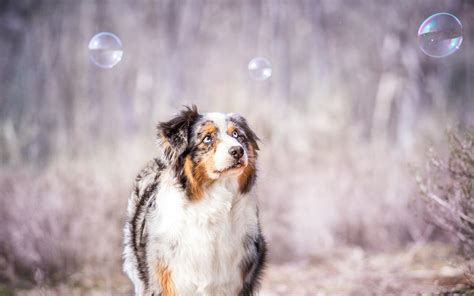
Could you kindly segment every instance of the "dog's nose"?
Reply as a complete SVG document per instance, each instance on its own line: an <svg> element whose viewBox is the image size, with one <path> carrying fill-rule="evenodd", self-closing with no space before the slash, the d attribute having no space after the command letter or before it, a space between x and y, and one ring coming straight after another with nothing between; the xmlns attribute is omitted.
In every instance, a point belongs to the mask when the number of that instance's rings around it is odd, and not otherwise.
<svg viewBox="0 0 474 296"><path fill-rule="evenodd" d="M243 155L244 151L242 147L240 146L232 146L229 150L230 156L231 154L234 159L239 160Z"/></svg>

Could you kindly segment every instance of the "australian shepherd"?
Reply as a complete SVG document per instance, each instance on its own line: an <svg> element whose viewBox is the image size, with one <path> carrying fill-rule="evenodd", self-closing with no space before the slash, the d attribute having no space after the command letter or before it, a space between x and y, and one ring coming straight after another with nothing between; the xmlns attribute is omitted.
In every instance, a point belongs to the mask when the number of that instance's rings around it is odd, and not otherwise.
<svg viewBox="0 0 474 296"><path fill-rule="evenodd" d="M134 284L136 295L170 296L207 295L255 295L266 257L266 244L260 228L256 198L251 192L256 179L257 144L258 138L242 116L235 114L213 113L199 113L194 105L172 119L158 124L158 137L162 155L149 163L137 176L133 190L128 202L127 219L124 231L124 270Z"/></svg>

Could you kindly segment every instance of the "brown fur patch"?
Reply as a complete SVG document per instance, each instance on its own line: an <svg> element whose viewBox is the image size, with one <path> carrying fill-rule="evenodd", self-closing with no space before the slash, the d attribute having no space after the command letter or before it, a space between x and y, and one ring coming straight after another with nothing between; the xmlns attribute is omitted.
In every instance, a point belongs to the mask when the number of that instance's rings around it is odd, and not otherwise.
<svg viewBox="0 0 474 296"><path fill-rule="evenodd" d="M239 188L241 192L243 192L249 181L249 180L255 172L256 168L256 156L254 148L251 143L250 145L249 143L247 152L248 154L248 164L245 168L241 175L240 175L238 180L239 184Z"/></svg>
<svg viewBox="0 0 474 296"><path fill-rule="evenodd" d="M206 186L212 181L207 174L205 165L207 164L204 160L200 162L196 165L192 162L191 158L192 157L188 155L185 160L184 169L184 173L187 179L187 186L186 190L189 197L192 201L197 201L201 199L204 191L204 187Z"/></svg>
<svg viewBox="0 0 474 296"><path fill-rule="evenodd" d="M156 266L156 274L158 278L158 280L162 289L162 295L165 296L175 296L177 295L175 289L171 276L171 272L169 271L167 267L159 263Z"/></svg>
<svg viewBox="0 0 474 296"><path fill-rule="evenodd" d="M213 135L217 133L217 128L214 123L210 122L206 122L202 127L201 130L204 135L210 134Z"/></svg>
<svg viewBox="0 0 474 296"><path fill-rule="evenodd" d="M244 192L250 181L250 179L254 176L256 168L256 156L255 147L253 147L252 143L249 142L247 146L248 147L247 151L248 157L248 164L244 169L244 170L239 177L238 181L239 183L239 188L241 192ZM227 131L226 131L228 135L232 136L232 134L237 128L237 127L234 122L229 122L228 126L227 127Z"/></svg>
<svg viewBox="0 0 474 296"><path fill-rule="evenodd" d="M232 135L233 132L236 128L235 124L231 122L228 125L227 129L227 133L228 135Z"/></svg>

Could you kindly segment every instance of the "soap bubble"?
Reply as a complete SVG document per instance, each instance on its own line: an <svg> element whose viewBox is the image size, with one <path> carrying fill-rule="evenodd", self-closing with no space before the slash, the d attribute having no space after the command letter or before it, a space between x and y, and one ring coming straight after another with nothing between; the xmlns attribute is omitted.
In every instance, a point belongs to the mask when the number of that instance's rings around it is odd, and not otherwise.
<svg viewBox="0 0 474 296"><path fill-rule="evenodd" d="M109 69L113 67L119 63L122 59L123 55L122 42L117 36L112 33L108 32L102 32L93 36L89 43L89 48L90 58L93 63L99 67Z"/></svg>
<svg viewBox="0 0 474 296"><path fill-rule="evenodd" d="M255 80L265 80L269 78L272 74L272 68L271 64L269 60L263 57L256 57L251 60L248 65L248 69L250 77Z"/></svg>
<svg viewBox="0 0 474 296"><path fill-rule="evenodd" d="M429 56L438 58L447 56L458 50L463 40L462 31L462 24L456 16L448 13L437 13L426 19L421 25L418 31L418 38L421 50L427 55Z"/></svg>

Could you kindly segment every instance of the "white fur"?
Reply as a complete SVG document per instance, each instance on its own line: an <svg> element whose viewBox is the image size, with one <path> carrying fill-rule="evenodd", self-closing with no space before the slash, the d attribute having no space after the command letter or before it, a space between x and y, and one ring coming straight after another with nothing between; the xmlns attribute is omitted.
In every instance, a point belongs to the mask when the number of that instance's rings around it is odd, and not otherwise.
<svg viewBox="0 0 474 296"><path fill-rule="evenodd" d="M155 266L154 262L163 262L168 266L178 295L237 295L242 285L242 280L239 265L244 255L243 241L246 234L258 232L258 227L255 198L248 196L244 197L238 193L237 175L231 174L222 176L207 189L202 199L198 201L190 202L183 191L177 187L172 171L163 172L155 209L148 217L149 245L148 243L149 266Z"/></svg>
<svg viewBox="0 0 474 296"><path fill-rule="evenodd" d="M123 256L124 259L123 270L128 276L131 280L134 286L134 290L135 294L133 295L143 295L145 286L144 288L143 282L139 279L136 259L132 249L132 245L129 243L125 245ZM129 228L128 222L125 228L125 234L129 233L128 226Z"/></svg>

